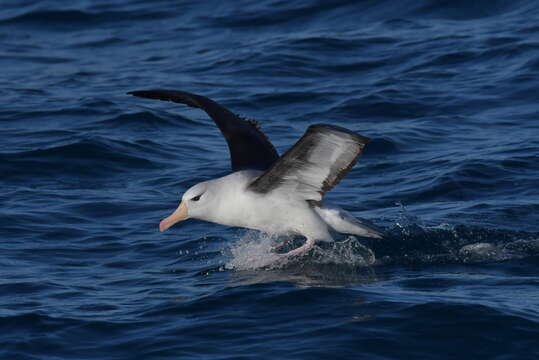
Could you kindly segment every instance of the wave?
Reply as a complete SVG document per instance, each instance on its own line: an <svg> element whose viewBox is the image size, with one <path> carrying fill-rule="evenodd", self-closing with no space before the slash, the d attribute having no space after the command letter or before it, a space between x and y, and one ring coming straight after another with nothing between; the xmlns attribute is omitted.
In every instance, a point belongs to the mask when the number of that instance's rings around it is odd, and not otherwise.
<svg viewBox="0 0 539 360"><path fill-rule="evenodd" d="M533 157L518 157L525 160L513 162L510 158L497 160L491 159L477 159L457 162L447 159L438 166L438 174L420 179L401 179L401 194L409 202L444 200L470 200L491 199L497 195L506 196L508 192L525 194L530 192L536 179L533 174L537 167ZM437 159L443 162L444 159Z"/></svg>
<svg viewBox="0 0 539 360"><path fill-rule="evenodd" d="M17 25L55 31L70 29L82 29L107 24L116 24L120 22L130 22L134 20L153 20L170 16L170 13L163 11L148 10L142 11L98 11L76 10L36 10L38 9L0 19L0 26L5 25Z"/></svg>
<svg viewBox="0 0 539 360"><path fill-rule="evenodd" d="M239 27L249 27L255 24L259 27L280 25L301 20L307 21L314 16L325 19L325 22L340 21L349 21L348 17L353 17L358 21L368 22L381 20L410 19L424 21L428 19L437 19L456 20L460 21L498 17L518 16L537 9L537 5L532 2L524 0L509 2L501 0L490 1L484 0L472 3L464 0L451 1L441 0L405 1L397 3L391 1L361 2L346 0L327 2L313 0L296 4L277 2L266 3L254 2L244 4L240 7L231 7L223 9L219 14L208 18L214 26Z"/></svg>
<svg viewBox="0 0 539 360"><path fill-rule="evenodd" d="M164 128L171 127L176 129L196 127L199 131L201 126L205 127L213 126L212 121L203 122L194 120L176 115L172 115L162 112L158 115L155 114L156 110L150 111L140 111L132 113L124 114L98 121L92 124L92 128L100 128L104 126L109 128L135 130L139 131L149 129L158 129L163 130Z"/></svg>
<svg viewBox="0 0 539 360"><path fill-rule="evenodd" d="M282 259L275 254L274 247L286 240L266 234L247 232L223 253L230 259L224 268L242 271L258 269L278 269L300 268L322 265L338 265L347 268L392 266L397 265L430 265L483 263L518 259L539 256L539 233L486 228L461 225L453 226L446 224L434 227L422 226L415 223L406 225L401 222L388 229L386 238L382 239L357 238L352 236L345 237L331 243L319 243L303 257ZM285 246L292 248L299 246L297 242L288 242Z"/></svg>
<svg viewBox="0 0 539 360"><path fill-rule="evenodd" d="M74 62L74 59L66 57L42 56L13 55L0 55L0 61L4 61L25 62L36 64L62 64L67 63Z"/></svg>
<svg viewBox="0 0 539 360"><path fill-rule="evenodd" d="M13 180L26 177L47 177L60 179L64 176L86 177L99 176L106 176L121 173L129 169L155 169L160 167L157 163L135 154L140 153L139 148L143 146L130 143L95 138L79 140L71 143L53 146L36 150L0 154L0 169L5 176L3 180Z"/></svg>

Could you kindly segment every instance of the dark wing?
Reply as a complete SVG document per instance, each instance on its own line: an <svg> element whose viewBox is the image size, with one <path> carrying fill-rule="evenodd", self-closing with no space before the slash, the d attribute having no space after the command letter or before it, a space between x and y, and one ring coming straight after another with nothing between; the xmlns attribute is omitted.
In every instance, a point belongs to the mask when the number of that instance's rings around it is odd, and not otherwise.
<svg viewBox="0 0 539 360"><path fill-rule="evenodd" d="M250 190L260 193L267 193L274 190L283 189L301 197L308 201L321 202L324 193L332 189L346 175L356 162L364 147L370 139L343 128L331 125L319 124L309 127L305 134L299 139L297 143L275 162L271 168L249 185Z"/></svg>
<svg viewBox="0 0 539 360"><path fill-rule="evenodd" d="M232 169L234 171L249 169L266 170L279 158L278 154L274 147L265 135L259 128L255 121L247 120L236 115L217 103L206 97L182 91L166 90L143 90L129 92L128 94L139 97L175 102L202 109L211 117L220 129L228 144L231 157Z"/></svg>

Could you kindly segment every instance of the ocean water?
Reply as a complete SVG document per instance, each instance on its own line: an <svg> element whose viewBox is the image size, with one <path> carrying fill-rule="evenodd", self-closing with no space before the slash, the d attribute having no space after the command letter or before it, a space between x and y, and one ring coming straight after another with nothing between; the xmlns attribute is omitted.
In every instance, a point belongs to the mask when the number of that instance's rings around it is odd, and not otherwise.
<svg viewBox="0 0 539 360"><path fill-rule="evenodd" d="M341 1L174 1L106 0L42 1L2 0L0 16L0 359L538 359L539 347L539 2L528 0L506 1L385 0ZM201 111L180 105L129 97L127 91L152 88L173 88L206 95L242 115L257 119L281 154L314 122L340 125L374 139L350 174L328 195L326 200L383 227L389 236L383 240L341 236L334 244L322 244L303 258L277 263L270 249L276 240L266 234L190 220L159 234L157 223L177 206L181 194L193 184L230 173L227 147L215 124Z"/></svg>

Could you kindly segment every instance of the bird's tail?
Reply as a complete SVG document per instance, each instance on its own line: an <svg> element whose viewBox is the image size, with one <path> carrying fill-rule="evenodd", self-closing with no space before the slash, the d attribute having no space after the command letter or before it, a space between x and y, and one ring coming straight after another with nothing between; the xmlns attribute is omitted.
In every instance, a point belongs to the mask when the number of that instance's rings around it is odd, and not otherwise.
<svg viewBox="0 0 539 360"><path fill-rule="evenodd" d="M324 206L320 207L314 207L315 210L331 229L339 233L349 234L367 237L378 238L384 238L384 233L379 227L367 220L355 217L346 211L338 207L330 206Z"/></svg>

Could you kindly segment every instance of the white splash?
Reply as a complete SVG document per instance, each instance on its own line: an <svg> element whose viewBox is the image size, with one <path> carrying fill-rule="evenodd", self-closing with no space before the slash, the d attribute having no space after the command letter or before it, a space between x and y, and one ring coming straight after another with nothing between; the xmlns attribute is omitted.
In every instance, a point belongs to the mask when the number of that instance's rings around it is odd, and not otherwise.
<svg viewBox="0 0 539 360"><path fill-rule="evenodd" d="M288 265L307 264L334 264L358 267L372 266L375 262L376 258L372 250L360 243L354 236L350 236L343 240L330 243L324 243L319 246L315 245L312 250L302 256L290 257L283 256L275 253L275 248L283 243L286 239L275 235L253 231L249 231L239 238L228 250L231 259L225 266L226 269L237 270L252 270L264 268L269 269L282 269Z"/></svg>
<svg viewBox="0 0 539 360"><path fill-rule="evenodd" d="M277 236L265 233L261 233L254 231L248 231L237 241L229 248L230 254L232 258L225 266L227 269L244 270L250 270L268 267L277 263L283 258L273 252L274 247L277 241Z"/></svg>
<svg viewBox="0 0 539 360"><path fill-rule="evenodd" d="M354 236L349 236L343 240L330 243L323 247L315 247L313 254L313 261L322 264L333 264L344 265L354 267L366 267L374 265L376 258L374 252L369 248L364 245Z"/></svg>

